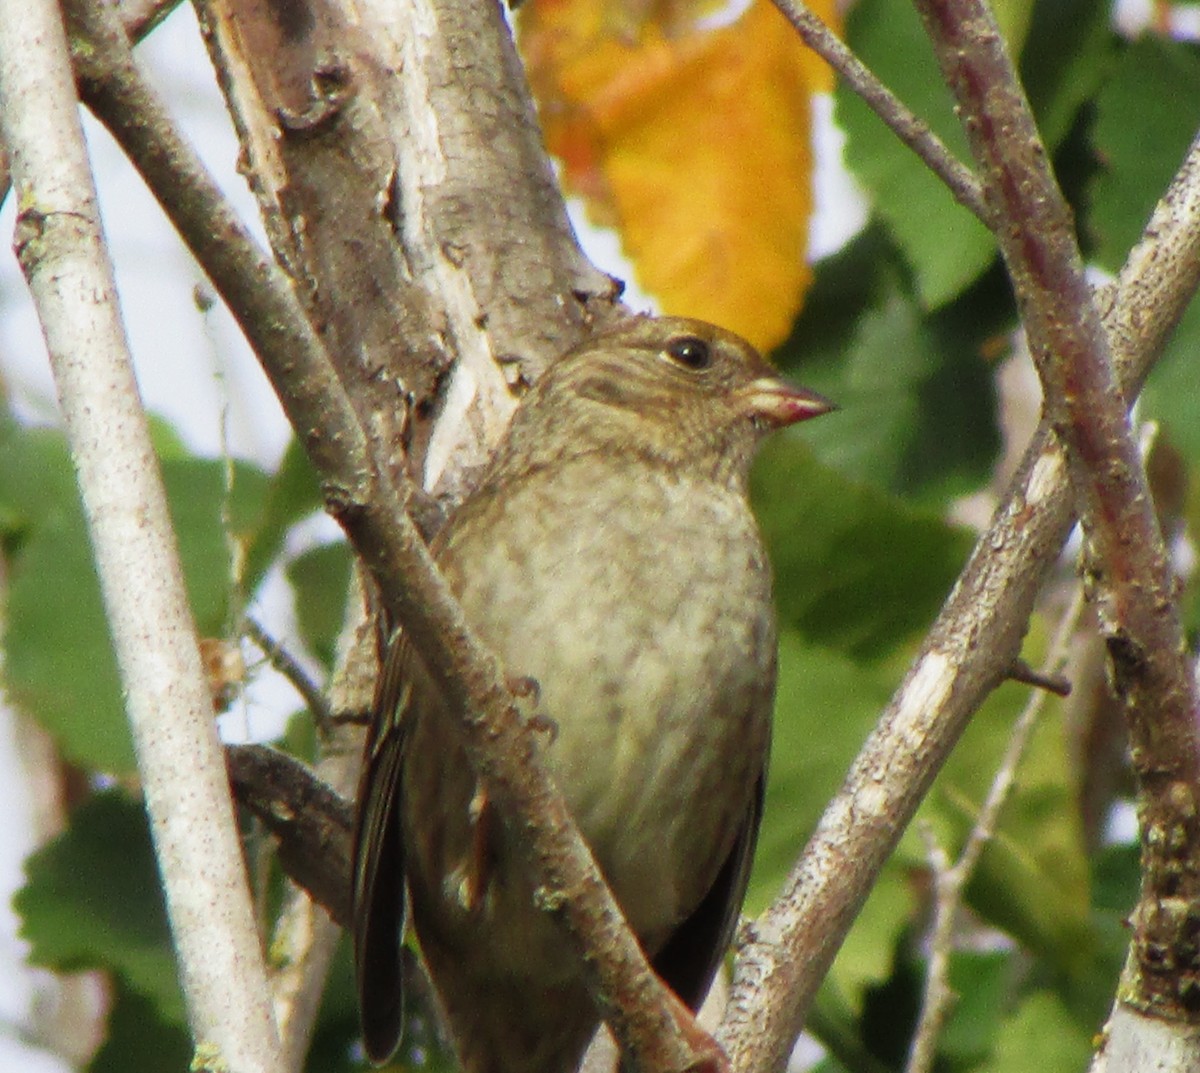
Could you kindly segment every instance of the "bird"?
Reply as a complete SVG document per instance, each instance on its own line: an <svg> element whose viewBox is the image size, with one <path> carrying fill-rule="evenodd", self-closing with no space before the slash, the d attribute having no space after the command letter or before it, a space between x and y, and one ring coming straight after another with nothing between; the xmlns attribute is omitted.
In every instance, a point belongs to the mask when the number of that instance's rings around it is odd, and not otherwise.
<svg viewBox="0 0 1200 1073"><path fill-rule="evenodd" d="M595 334L556 361L525 396L480 480L432 542L430 551L474 632L497 654L522 703L545 732L541 754L627 920L658 975L692 1011L702 1002L729 943L746 889L762 808L776 673L776 632L769 561L748 501L749 470L757 447L770 431L829 412L831 402L782 378L742 337L702 321L637 315L611 331ZM446 705L402 632L387 645L366 742L355 829L353 935L362 1040L368 1059L383 1064L400 1046L404 1013L401 960L407 897L417 941L464 1073L573 1073L600 1021L574 954L550 917L535 905L533 885L504 818L497 815L464 752L460 714Z"/></svg>

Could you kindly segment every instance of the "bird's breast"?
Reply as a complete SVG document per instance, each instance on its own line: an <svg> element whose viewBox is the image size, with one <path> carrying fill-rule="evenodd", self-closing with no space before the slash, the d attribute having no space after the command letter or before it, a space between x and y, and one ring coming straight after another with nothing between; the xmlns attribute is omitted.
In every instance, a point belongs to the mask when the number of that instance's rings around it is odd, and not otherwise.
<svg viewBox="0 0 1200 1073"><path fill-rule="evenodd" d="M731 847L765 760L774 682L774 635L769 570L749 505L738 489L666 476L651 466L632 476L628 468L587 467L588 480L575 480L569 466L553 480L527 481L493 500L494 509L471 514L449 537L442 559L470 621L501 658L509 675L534 677L540 686L539 712L558 726L545 759L632 923L651 947L697 905Z"/></svg>

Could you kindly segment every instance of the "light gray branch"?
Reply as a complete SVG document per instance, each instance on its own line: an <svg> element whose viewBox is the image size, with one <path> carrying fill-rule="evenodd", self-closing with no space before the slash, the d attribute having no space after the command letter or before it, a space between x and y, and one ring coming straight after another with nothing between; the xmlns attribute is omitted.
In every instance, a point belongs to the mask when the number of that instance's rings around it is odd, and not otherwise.
<svg viewBox="0 0 1200 1073"><path fill-rule="evenodd" d="M162 486L130 365L80 124L67 46L59 12L51 0L0 0L0 125L9 151L18 203L17 251L39 311L75 463L122 679L194 1037L206 1059L240 1073L278 1073L278 1041L232 806Z"/></svg>

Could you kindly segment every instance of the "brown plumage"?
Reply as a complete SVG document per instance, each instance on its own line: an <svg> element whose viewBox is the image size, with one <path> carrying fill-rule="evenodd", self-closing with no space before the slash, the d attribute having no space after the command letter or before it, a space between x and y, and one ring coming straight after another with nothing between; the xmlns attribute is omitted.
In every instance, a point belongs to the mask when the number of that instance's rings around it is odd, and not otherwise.
<svg viewBox="0 0 1200 1073"><path fill-rule="evenodd" d="M663 979L694 1009L702 1000L726 946L742 901L759 822L775 680L775 635L768 564L747 499L747 475L756 446L768 430L823 413L831 406L817 395L784 383L744 340L708 324L676 318L638 318L615 332L594 338L558 361L525 399L477 490L463 503L434 545L435 558L473 626L498 655L512 680L530 678L528 709L554 726L543 755L634 930ZM562 935L537 907L507 830L480 790L460 744L458 713L448 710L403 641L392 644L380 684L360 794L355 877L355 948L364 1040L369 1057L382 1062L396 1049L401 1031L400 947L406 882L416 933L466 1073L571 1073L597 1026L597 1015Z"/></svg>

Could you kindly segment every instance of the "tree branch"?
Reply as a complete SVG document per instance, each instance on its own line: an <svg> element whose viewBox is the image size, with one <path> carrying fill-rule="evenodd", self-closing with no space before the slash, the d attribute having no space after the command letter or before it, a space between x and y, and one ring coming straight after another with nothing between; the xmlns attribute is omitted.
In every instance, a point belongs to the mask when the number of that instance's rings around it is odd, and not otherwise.
<svg viewBox="0 0 1200 1073"><path fill-rule="evenodd" d="M0 120L18 194L17 250L42 323L75 464L121 675L196 1046L228 1068L254 1073L274 1073L281 1068L265 970L220 751L164 495L130 363L97 210L60 13L50 0L0 0Z"/></svg>
<svg viewBox="0 0 1200 1073"><path fill-rule="evenodd" d="M588 263L577 247L541 143L524 79L498 4L447 0L413 9L396 0L364 0L349 10L341 0L307 0L304 18L280 20L273 8L244 0L205 0L196 7L248 159L274 251L297 284L366 430L392 464L417 481L459 493L462 472L485 461L516 404L510 385L532 383L551 360L580 340L591 315L611 315L612 282Z"/></svg>
<svg viewBox="0 0 1200 1073"><path fill-rule="evenodd" d="M242 620L242 631L262 653L273 668L289 682L303 701L314 721L318 734L326 738L332 733L333 725L330 707L319 687L309 676L293 655L271 636L261 624L252 615L246 614Z"/></svg>
<svg viewBox="0 0 1200 1073"><path fill-rule="evenodd" d="M354 812L353 802L337 794L302 762L266 745L233 745L225 748L229 779L239 802L261 820L265 828L278 841L280 865L340 926L349 927L352 918L350 885Z"/></svg>
<svg viewBox="0 0 1200 1073"><path fill-rule="evenodd" d="M325 990L327 975L340 939L342 927L299 886L291 884L270 941L275 970L271 979L284 1059L290 1072L298 1073L305 1068L312 1035ZM345 620L338 641L334 673L329 688L329 707L336 712L368 711L372 703L377 664L375 627L363 594L362 572L355 571L346 605ZM313 776L338 795L352 801L359 778L363 746L362 727L339 722L317 741L319 756ZM348 877L338 876L338 890L350 891ZM348 865L348 857L339 857L339 864Z"/></svg>
<svg viewBox="0 0 1200 1073"><path fill-rule="evenodd" d="M1006 225L996 234L1011 276L1052 421L1068 448L1069 469L1090 550L1089 577L1107 647L1114 690L1122 701L1130 729L1132 765L1138 778L1142 847L1142 891L1134 917L1133 945L1122 988L1123 1000L1172 1020L1189 1020L1200 1007L1200 982L1186 950L1195 946L1194 920L1200 915L1200 877L1191 865L1200 855L1200 699L1178 612L1174 580L1124 399L1114 373L1107 337L1085 280L1071 215L1048 165L1045 151L992 13L980 0L917 0L947 81L955 93L972 151L989 177L986 196Z"/></svg>
<svg viewBox="0 0 1200 1073"><path fill-rule="evenodd" d="M90 102L133 160L248 335L316 469L323 475L327 507L342 526L451 708L467 714L465 729L470 757L505 816L522 825L522 845L554 915L567 930L600 1005L627 1053L645 1068L680 1070L694 1066L698 1055L673 1018L666 988L649 968L556 789L534 756L534 746L497 663L470 631L405 509L412 490L388 480L388 468L373 465L373 453L346 395L284 274L256 249L136 68L126 40L104 7L76 2L70 6L84 44L75 54Z"/></svg>
<svg viewBox="0 0 1200 1073"><path fill-rule="evenodd" d="M165 18L182 0L125 0L118 6L118 13L129 39L134 42L139 42ZM5 147L0 144L0 205L7 199L10 188L9 164Z"/></svg>
<svg viewBox="0 0 1200 1073"><path fill-rule="evenodd" d="M817 988L878 873L973 712L1011 667L1041 582L1074 523L1065 459L1048 420L1044 418L987 532L982 535L914 663L853 764L841 791L827 808L778 900L748 929L749 941L736 958L733 991L719 1037L737 1071L782 1070ZM1200 142L1198 138L1127 261L1115 286L1098 296L1126 398L1133 398L1200 282Z"/></svg>
<svg viewBox="0 0 1200 1073"><path fill-rule="evenodd" d="M785 16L808 46L840 74L848 87L858 94L903 143L911 149L948 188L956 200L985 224L989 225L981 184L969 168L959 161L922 119L916 115L861 62L853 52L800 0L771 0L780 12Z"/></svg>
<svg viewBox="0 0 1200 1073"><path fill-rule="evenodd" d="M117 5L119 17L131 42L140 42L172 12L179 6L182 0L120 0Z"/></svg>

